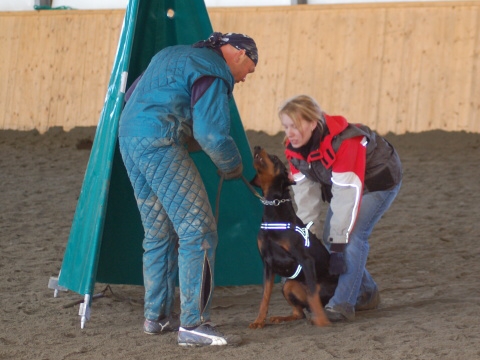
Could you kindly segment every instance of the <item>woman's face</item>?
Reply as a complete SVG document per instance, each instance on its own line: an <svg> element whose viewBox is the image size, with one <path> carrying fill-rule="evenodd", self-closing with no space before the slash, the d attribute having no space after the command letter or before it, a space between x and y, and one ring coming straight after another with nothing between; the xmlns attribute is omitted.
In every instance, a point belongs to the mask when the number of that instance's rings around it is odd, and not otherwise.
<svg viewBox="0 0 480 360"><path fill-rule="evenodd" d="M293 148L299 148L307 143L310 139L313 131L317 125L315 121L308 121L300 117L300 122L298 128L294 122L289 116L285 114L281 114L280 119L284 129L286 136L290 142Z"/></svg>

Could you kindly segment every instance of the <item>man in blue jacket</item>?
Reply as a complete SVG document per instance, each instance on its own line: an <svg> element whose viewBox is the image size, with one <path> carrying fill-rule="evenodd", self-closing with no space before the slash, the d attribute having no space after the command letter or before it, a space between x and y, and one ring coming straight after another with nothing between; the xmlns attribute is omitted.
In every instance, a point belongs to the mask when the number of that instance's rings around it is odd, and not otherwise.
<svg viewBox="0 0 480 360"><path fill-rule="evenodd" d="M213 290L215 252L218 240L216 224L204 185L198 170L188 152L187 144L196 143L211 159L226 180L241 177L243 169L241 156L234 141L230 135L230 120L229 103L235 83L245 81L247 75L254 72L258 59L258 52L254 40L244 34L230 33L213 33L210 37L191 46L181 45L167 47L155 55L128 98L120 119L119 132L119 146L126 169L132 185L144 228L143 254L143 269L145 292L144 321L144 331L149 334L158 334L165 331L176 331L177 327L172 324L172 311L175 293L175 280L178 269L179 277L181 310L178 337L178 345L227 345L240 343L239 337L222 335L210 322L210 307Z"/></svg>

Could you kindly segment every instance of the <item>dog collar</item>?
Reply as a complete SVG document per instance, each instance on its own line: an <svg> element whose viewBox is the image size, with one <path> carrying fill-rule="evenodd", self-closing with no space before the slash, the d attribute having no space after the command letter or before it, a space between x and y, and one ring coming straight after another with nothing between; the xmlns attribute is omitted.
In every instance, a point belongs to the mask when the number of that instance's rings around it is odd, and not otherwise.
<svg viewBox="0 0 480 360"><path fill-rule="evenodd" d="M261 230L288 230L293 229L292 223L261 223ZM295 230L302 235L305 241L305 247L310 247L309 232L309 228L314 224L311 220L304 228L298 227L300 226L295 226ZM295 272L292 276L286 278L293 279L297 277L300 273L303 267L299 264Z"/></svg>
<svg viewBox="0 0 480 360"><path fill-rule="evenodd" d="M287 202L292 200L290 199L281 199L267 200L263 198L261 198L260 201L265 205L269 205L278 206L282 203Z"/></svg>

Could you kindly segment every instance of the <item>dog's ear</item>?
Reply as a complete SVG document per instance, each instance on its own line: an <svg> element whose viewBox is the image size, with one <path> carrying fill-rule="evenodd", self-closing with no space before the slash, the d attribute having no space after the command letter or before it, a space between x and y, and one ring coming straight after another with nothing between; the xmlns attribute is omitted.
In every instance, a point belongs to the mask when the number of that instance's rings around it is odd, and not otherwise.
<svg viewBox="0 0 480 360"><path fill-rule="evenodd" d="M261 188L261 184L260 179L257 173L255 176L250 182L251 185Z"/></svg>

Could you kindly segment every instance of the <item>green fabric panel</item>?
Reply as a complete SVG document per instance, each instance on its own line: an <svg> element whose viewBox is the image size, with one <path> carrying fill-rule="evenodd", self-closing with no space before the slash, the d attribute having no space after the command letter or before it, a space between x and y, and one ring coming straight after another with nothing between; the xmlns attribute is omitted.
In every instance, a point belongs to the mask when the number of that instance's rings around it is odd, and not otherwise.
<svg viewBox="0 0 480 360"><path fill-rule="evenodd" d="M131 0L125 15L125 21L120 38L117 52L110 79L104 106L101 113L90 157L85 174L62 264L59 280L59 285L83 295L92 293L94 288L100 254L101 238L103 233L110 180L118 130L118 120L123 108L124 96L122 90L122 76L128 69L129 60L133 39L134 27L138 6L138 0Z"/></svg>
<svg viewBox="0 0 480 360"><path fill-rule="evenodd" d="M142 251L143 230L130 183L119 152L117 142L118 122L123 104L123 94L120 90L122 73L128 70L127 88L146 68L152 56L162 48L176 44L190 44L207 37L213 31L203 0L188 1L162 0L130 0L128 7L106 99L97 130L62 265L59 281L59 285L81 294L92 294L96 281L106 283L143 285ZM241 180L225 181L222 188L219 208L219 242L216 261L215 284L221 286L262 283L262 265L257 246L256 237L261 220L262 205ZM231 134L239 147L244 165L244 174L248 180L254 176L253 161L249 144L234 101L230 104L232 120ZM216 173L216 168L204 152L192 154L204 180L211 203L215 208L219 179ZM169 19L166 15L169 9L173 9L174 17Z"/></svg>
<svg viewBox="0 0 480 360"><path fill-rule="evenodd" d="M258 284L262 282L263 273L261 260L258 253L256 238L261 219L262 207L258 199L252 194L241 180L223 182L221 194L218 229L219 237L216 260L215 284L221 286L251 284ZM117 149L115 153L100 259L98 266L97 281L106 283L131 284L143 285L142 266L141 262L143 233L141 222L126 172ZM177 44L190 44L208 37L211 33L212 29L204 3L200 0L186 2L170 0L161 1L141 0L139 7L136 26L128 77L127 88L145 69L153 56L162 48ZM254 178L253 161L249 144L234 101L232 99L231 106L232 126L231 133L240 149L245 169L244 173L247 179ZM217 169L205 153L199 152L192 155L205 183L211 204L215 208L219 179L216 173ZM174 18L166 17L169 9L174 10Z"/></svg>

